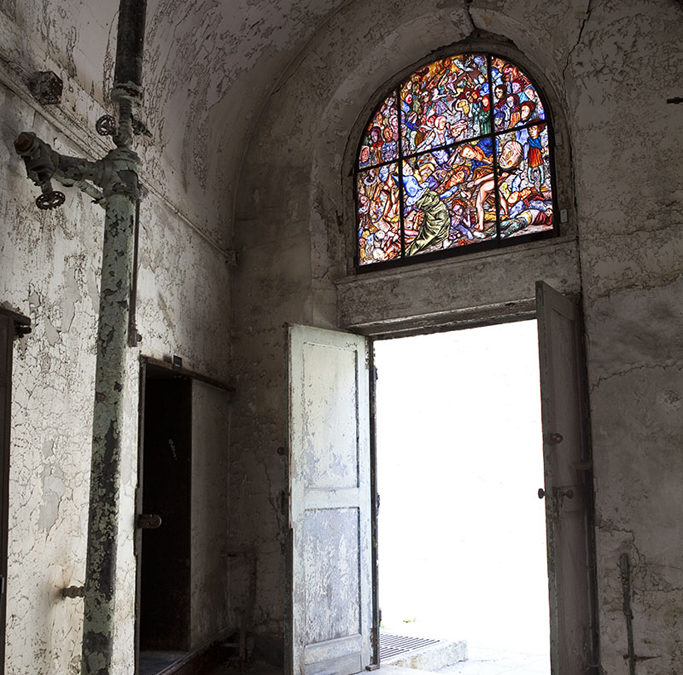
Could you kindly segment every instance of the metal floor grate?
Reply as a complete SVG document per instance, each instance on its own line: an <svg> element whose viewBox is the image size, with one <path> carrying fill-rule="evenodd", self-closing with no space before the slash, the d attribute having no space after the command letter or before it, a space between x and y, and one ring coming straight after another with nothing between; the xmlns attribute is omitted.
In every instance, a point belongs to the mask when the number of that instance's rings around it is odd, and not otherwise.
<svg viewBox="0 0 683 675"><path fill-rule="evenodd" d="M429 645L436 644L440 640L415 637L402 636L380 632L380 661L387 661L401 654L420 649Z"/></svg>

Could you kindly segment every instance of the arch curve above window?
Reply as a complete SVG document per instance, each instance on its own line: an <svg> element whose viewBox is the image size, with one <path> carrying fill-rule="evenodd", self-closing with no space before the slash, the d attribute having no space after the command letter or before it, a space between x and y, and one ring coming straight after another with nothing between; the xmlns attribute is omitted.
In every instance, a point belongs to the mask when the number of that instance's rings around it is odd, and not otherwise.
<svg viewBox="0 0 683 675"><path fill-rule="evenodd" d="M526 74L509 60L492 54L477 52L449 56L422 66L394 88L372 115L363 133L356 159L355 182L358 268L365 269L420 261L549 236L558 233L554 193L553 138L547 106L541 93Z"/></svg>

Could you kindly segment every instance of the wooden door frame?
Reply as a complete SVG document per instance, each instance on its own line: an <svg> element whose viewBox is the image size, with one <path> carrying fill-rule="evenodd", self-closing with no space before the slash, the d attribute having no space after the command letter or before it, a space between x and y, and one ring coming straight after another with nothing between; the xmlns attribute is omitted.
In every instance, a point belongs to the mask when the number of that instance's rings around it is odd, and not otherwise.
<svg viewBox="0 0 683 675"><path fill-rule="evenodd" d="M235 391L234 385L183 367L172 360L161 360L150 356L140 355L139 381L138 432L137 484L135 495L135 511L136 515L143 513L144 461L145 408L146 386L148 371L150 367L160 373L167 372L192 381L200 381L227 392L232 396ZM140 623L142 568L141 562L142 542L142 530L136 524L134 538L134 553L136 560L136 568L134 648L135 652L134 659L135 674L139 672L140 640Z"/></svg>
<svg viewBox="0 0 683 675"><path fill-rule="evenodd" d="M4 673L7 586L9 485L10 454L13 347L14 340L31 332L31 324L28 318L13 311L0 307L0 321L5 324L7 338L4 345L0 345L0 364L5 370L5 376L2 385L5 390L4 401L0 401L3 406L2 415L4 423L0 429L0 673Z"/></svg>

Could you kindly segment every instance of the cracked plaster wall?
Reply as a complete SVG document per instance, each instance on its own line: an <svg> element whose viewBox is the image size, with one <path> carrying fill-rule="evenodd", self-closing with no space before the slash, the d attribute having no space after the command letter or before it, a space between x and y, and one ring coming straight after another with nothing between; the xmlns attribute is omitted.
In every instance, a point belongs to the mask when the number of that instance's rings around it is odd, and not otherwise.
<svg viewBox="0 0 683 675"><path fill-rule="evenodd" d="M138 141L150 196L143 204L138 312L143 351L155 357L177 352L191 368L227 378L230 354L228 337L233 331L238 384L230 490L233 500L228 541L234 617L244 612L273 652L281 647L286 613L284 488L286 428L285 322L354 327L370 334L388 326L411 328L467 320L488 306L489 316L503 316L505 301L527 310L534 278L540 275L567 292L582 289L586 312L596 473L602 662L606 673L623 673L626 638L617 561L622 550L633 555L636 652L657 658L639 663L641 673L674 673L680 665L680 527L682 465L674 446L681 432L680 256L681 188L675 172L681 144L676 107L664 105L680 72L681 9L673 2L569 0L558 2L475 0L468 7L456 0L348 2L239 1L228 15L217 2L181 3L159 0L149 2L146 106L141 115L154 137ZM11 485L8 655L18 672L76 672L80 636L80 600L57 600L57 587L82 581L94 345L102 213L71 190L62 212L40 214L11 144L18 131L31 128L63 150L94 157L103 154L106 143L93 135L94 121L109 108L115 14L111 3L0 0L1 183L0 301L32 317L35 332L16 345L14 401L21 414L13 432ZM573 153L569 229L565 238L497 254L460 258L423 270L354 278L349 264L353 215L348 172L364 120L389 83L435 49L466 37L471 23L513 40L564 108ZM132 528L135 475L136 352L131 352L121 515L121 593L117 667L128 673L132 641ZM54 69L66 82L63 105L46 109L32 103L22 79L38 69ZM231 306L224 249L231 246L234 204L241 261ZM497 275L509 293L481 285Z"/></svg>
<svg viewBox="0 0 683 675"><path fill-rule="evenodd" d="M60 588L84 582L97 312L104 211L73 189L65 189L66 204L54 212L39 211L33 202L39 191L26 178L24 165L14 152L13 141L21 130L33 130L60 152L92 158L103 156L111 144L95 135L94 122L110 105L102 93L110 87L113 62L112 3L18 3L0 2L0 303L31 318L33 332L15 343L13 386L7 600L6 673L42 675L80 672L82 599L61 599ZM133 669L135 574L133 543L137 473L138 378L140 353L159 359L171 354L181 355L185 367L226 381L229 361L229 269L224 252L209 233L225 227L207 215L210 227L201 222L203 204L216 201L210 195L192 200L149 166L141 175L150 193L142 203L137 315L142 344L128 352L122 449L114 673L130 673ZM65 80L62 104L44 107L33 100L24 83L29 72L50 69ZM197 640L226 627L218 610L197 624ZM200 585L213 572L219 552L202 547L196 562L210 571L194 580ZM206 520L205 504L197 503L198 527ZM141 154L147 155L160 152L150 141ZM225 490L217 494L225 502Z"/></svg>
<svg viewBox="0 0 683 675"><path fill-rule="evenodd" d="M234 359L238 385L233 432L231 540L257 552L256 629L276 639L286 628L286 523L278 506L279 493L286 488L286 465L278 450L287 440L286 322L350 328L371 334L506 316L508 300L516 311L528 309L534 281L541 277L565 292L582 291L585 311L595 471L601 662L605 674L628 673L627 641L618 558L623 551L632 556L635 650L639 657L639 674L678 673L683 666L681 631L683 535L678 523L683 504L680 442L682 427L681 205L683 184L676 169L681 152L680 110L666 103L680 77L683 12L676 2L581 0L552 3L484 0L466 4L456 1L407 2L352 2L337 13L309 44L268 101L247 153L238 195L235 234L241 262L234 279L235 315ZM439 48L461 40L471 32L471 19L479 28L509 38L543 77L555 111L562 109L572 156L559 160L559 185L567 184L570 218L560 239L407 269L355 276L352 267L354 219L350 173L359 136L374 105L400 76Z"/></svg>
<svg viewBox="0 0 683 675"><path fill-rule="evenodd" d="M227 466L230 424L230 396L228 392L196 380L192 385L192 461L191 510L192 516L190 562L192 573L190 609L191 645L200 647L216 639L218 632L239 625L228 616L229 604L229 587L226 582L228 570L226 531L227 527Z"/></svg>

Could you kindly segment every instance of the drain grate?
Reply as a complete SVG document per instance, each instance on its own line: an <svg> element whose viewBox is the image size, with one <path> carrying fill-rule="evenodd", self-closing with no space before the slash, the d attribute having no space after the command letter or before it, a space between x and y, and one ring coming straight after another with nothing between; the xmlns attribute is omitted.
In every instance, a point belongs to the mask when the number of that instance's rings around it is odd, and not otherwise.
<svg viewBox="0 0 683 675"><path fill-rule="evenodd" d="M401 654L420 649L429 645L436 644L440 640L396 635L382 632L380 635L380 661L387 661Z"/></svg>

